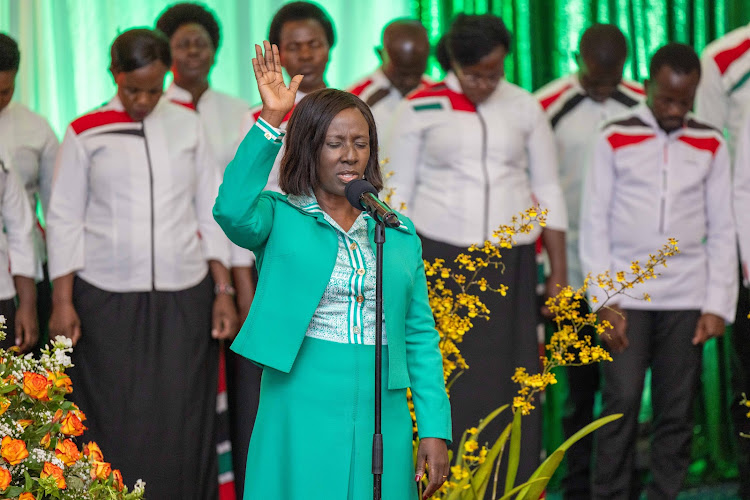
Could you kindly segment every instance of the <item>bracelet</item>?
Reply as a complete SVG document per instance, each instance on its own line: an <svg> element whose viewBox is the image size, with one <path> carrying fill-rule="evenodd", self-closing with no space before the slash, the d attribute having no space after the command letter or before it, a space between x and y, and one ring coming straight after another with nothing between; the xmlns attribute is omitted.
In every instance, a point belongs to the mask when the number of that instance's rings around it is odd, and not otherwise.
<svg viewBox="0 0 750 500"><path fill-rule="evenodd" d="M224 294L233 297L236 295L236 291L234 287L230 284L226 283L217 283L214 288L215 295Z"/></svg>

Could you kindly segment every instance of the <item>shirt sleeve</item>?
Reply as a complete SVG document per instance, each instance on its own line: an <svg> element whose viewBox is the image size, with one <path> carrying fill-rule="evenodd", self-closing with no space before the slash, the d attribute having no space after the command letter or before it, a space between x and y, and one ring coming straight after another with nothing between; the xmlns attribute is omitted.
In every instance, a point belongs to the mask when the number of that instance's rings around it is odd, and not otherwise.
<svg viewBox="0 0 750 500"><path fill-rule="evenodd" d="M384 175L393 172L392 176L385 181L386 189L392 190L390 202L391 206L400 210L400 205L404 203L406 212L412 207L419 177L420 161L424 144L424 125L418 119L410 101L404 100L399 105L385 135L385 139L381 149L381 159L387 162L383 168Z"/></svg>
<svg viewBox="0 0 750 500"><path fill-rule="evenodd" d="M733 186L734 213L736 218L736 229L738 240L744 280L746 285L750 280L750 160L750 125L750 120L746 120L737 142L737 148L735 155Z"/></svg>
<svg viewBox="0 0 750 500"><path fill-rule="evenodd" d="M2 197L2 221L5 229L8 245L8 254L10 262L10 272L12 276L22 276L35 279L37 267L35 257L33 237L34 218L29 205L25 190L18 175L10 164L6 161L2 174L4 178Z"/></svg>
<svg viewBox="0 0 750 500"><path fill-rule="evenodd" d="M699 85L696 93L695 102L696 115L702 119L720 130L724 130L728 124L729 109L728 101L720 73L713 58L706 53L701 59L701 67L702 71Z"/></svg>
<svg viewBox="0 0 750 500"><path fill-rule="evenodd" d="M738 293L738 280L736 267L737 257L737 248L736 231L732 207L730 162L727 147L722 139L720 146L716 152L705 183L707 231L707 253L708 273L706 297L702 312L715 314L723 318L728 324L734 322Z"/></svg>
<svg viewBox="0 0 750 500"><path fill-rule="evenodd" d="M548 210L547 221L547 228L565 232L567 228L567 211L558 174L558 159L555 138L547 117L539 104L534 99L533 103L534 107L532 114L533 124L527 140L527 152L529 160L529 170L531 189L541 208Z"/></svg>
<svg viewBox="0 0 750 500"><path fill-rule="evenodd" d="M611 269L612 263L609 228L610 228L610 205L614 189L615 176L613 152L604 135L600 134L596 141L593 152L585 172L580 221L579 251L584 274L590 274L594 280L600 274ZM587 289L591 299L595 298L601 305L607 298L607 294L594 283Z"/></svg>
<svg viewBox="0 0 750 500"><path fill-rule="evenodd" d="M195 164L197 171L196 191L194 195L194 201L203 251L206 260L217 260L227 267L230 267L230 242L212 216L212 207L218 193L221 169L199 122L197 123L199 140L196 152L196 160Z"/></svg>
<svg viewBox="0 0 750 500"><path fill-rule="evenodd" d="M52 280L84 268L84 232L85 212L88 196L88 184L89 158L73 129L69 126L56 159L47 215L47 236L49 273Z"/></svg>
<svg viewBox="0 0 750 500"><path fill-rule="evenodd" d="M55 166L56 157L59 147L59 142L57 137L47 122L45 120L44 139L41 153L39 175L40 197L43 213L46 214L49 203Z"/></svg>
<svg viewBox="0 0 750 500"><path fill-rule="evenodd" d="M259 120L249 131L240 145L233 160L228 165L213 208L213 216L232 242L246 249L255 250L264 244L271 230L274 209L272 197L261 195L282 144L283 132L269 125L263 120Z"/></svg>
<svg viewBox="0 0 750 500"><path fill-rule="evenodd" d="M427 287L421 244L416 236L419 251L414 255L417 266L412 297L407 310L405 326L405 340L407 367L415 410L419 438L433 437L452 441L451 415L450 406L446 391L443 370L443 358L439 348L439 335L435 327L433 314L429 304Z"/></svg>

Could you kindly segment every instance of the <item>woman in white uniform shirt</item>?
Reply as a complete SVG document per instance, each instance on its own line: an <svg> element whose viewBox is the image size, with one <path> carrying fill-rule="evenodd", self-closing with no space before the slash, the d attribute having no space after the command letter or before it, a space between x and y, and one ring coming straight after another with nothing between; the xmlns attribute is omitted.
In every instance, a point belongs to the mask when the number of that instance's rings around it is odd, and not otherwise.
<svg viewBox="0 0 750 500"><path fill-rule="evenodd" d="M71 122L58 155L48 215L49 267L54 286L50 334L65 334L76 343L70 375L76 388L73 398L89 417L86 438L96 440L130 483L141 477L148 483L150 498L214 499L218 493L215 418L219 339L233 336L237 322L233 299L225 291L229 284L229 243L212 217L211 208L218 190L220 171L196 113L162 98L164 77L171 64L169 42L161 32L138 28L120 34L111 47L111 71L117 85L117 95L106 105Z"/></svg>
<svg viewBox="0 0 750 500"><path fill-rule="evenodd" d="M449 265L470 245L488 240L499 225L509 223L512 216L537 203L550 210L547 225L540 233L550 256L552 271L547 288L549 294L555 293L557 283L565 285L565 207L557 176L557 161L553 134L540 105L530 93L504 80L504 60L510 48L510 34L499 16L488 15L459 15L438 47L438 60L447 72L445 80L412 93L398 108L385 149L395 174L392 179L396 201L403 201L422 239L424 259L444 258ZM505 271L500 280L510 288L506 297L490 292L482 296L491 313L490 321L474 321L474 328L459 346L470 367L451 388L451 399L455 435L474 425L496 407L512 401L518 387L510 380L518 365L533 373L540 369L536 329L539 310L536 293L535 241L540 235L538 228L530 235L518 235L516 247L502 252ZM524 437L518 481L525 481L537 465L541 446L541 411L524 418ZM498 431L502 422L493 423Z"/></svg>

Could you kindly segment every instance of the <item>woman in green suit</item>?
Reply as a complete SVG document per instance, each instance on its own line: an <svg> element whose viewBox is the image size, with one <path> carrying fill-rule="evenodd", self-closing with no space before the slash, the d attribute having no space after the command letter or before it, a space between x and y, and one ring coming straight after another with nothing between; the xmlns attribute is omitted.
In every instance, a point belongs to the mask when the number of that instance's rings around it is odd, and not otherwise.
<svg viewBox="0 0 750 500"><path fill-rule="evenodd" d="M296 107L288 125L279 183L286 194L262 192L285 133L277 128L294 105L294 96L303 76L295 76L288 87L284 84L276 46L264 42L265 56L257 45L253 66L263 104L260 118L244 139L228 167L214 207L214 216L232 241L256 253L259 278L257 292L248 317L231 349L264 367L259 410L249 448L244 499L290 499L361 500L372 496L371 460L375 326L374 301L375 287L374 220L351 206L343 194L348 181L365 177L378 189L382 188L376 128L368 107L355 96L327 88L307 95ZM386 230L384 277L383 363L384 387L382 403L384 451L383 499L410 500L416 496L411 425L405 390L411 387L420 438L415 479L420 480L426 469L430 480L424 499L434 494L450 472L446 444L451 438L450 410L445 390L437 334L428 301L420 241L410 220L400 215L401 227Z"/></svg>

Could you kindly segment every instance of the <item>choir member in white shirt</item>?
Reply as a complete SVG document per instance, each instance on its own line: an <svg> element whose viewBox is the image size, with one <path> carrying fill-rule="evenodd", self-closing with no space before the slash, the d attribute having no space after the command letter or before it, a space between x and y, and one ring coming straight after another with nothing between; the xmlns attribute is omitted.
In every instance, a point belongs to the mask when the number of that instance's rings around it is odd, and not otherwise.
<svg viewBox="0 0 750 500"><path fill-rule="evenodd" d="M330 52L335 42L334 28L329 15L319 5L308 2L299 1L286 4L276 12L271 22L268 40L278 46L282 66L288 75L303 75L304 77L295 97L296 104L306 95L316 90L326 88L325 75ZM262 104L250 109L245 115L239 139L244 138L260 116ZM277 157L265 189L280 192L278 181L280 163L284 150L283 146ZM285 130L292 112L289 112L280 125L281 130Z"/></svg>
<svg viewBox="0 0 750 500"><path fill-rule="evenodd" d="M451 388L453 422L458 436L503 403L512 401L517 389L511 380L515 367L524 367L531 373L539 372L537 274L535 244L540 235L550 255L551 273L545 288L550 295L566 284L565 255L566 210L558 179L555 143L548 119L533 95L504 79L504 60L509 51L511 36L501 18L493 15L459 15L438 46L438 59L447 73L445 80L412 93L398 108L382 155L390 159L394 203L403 202L422 239L424 259L443 258L449 264L471 244L485 242L499 225L510 223L511 217L538 203L549 211L546 229L535 228L532 234L516 236L517 246L502 252L505 271L499 279L510 288L506 297L491 293L481 295L490 310L490 321L475 322L473 331L466 335L460 348L470 367ZM524 417L524 434L518 480L526 481L538 465L541 448L541 412ZM500 429L502 417L490 424Z"/></svg>
<svg viewBox="0 0 750 500"><path fill-rule="evenodd" d="M166 92L166 97L172 101L196 110L220 167L222 173L234 155L237 143L236 136L248 107L245 101L216 90L210 85L209 76L215 62L217 52L221 44L221 30L215 15L202 5L191 3L176 3L162 12L156 22L156 27L170 39L174 80ZM217 445L231 453L237 497L242 497L247 449L258 405L260 368L225 346L227 404L217 406L219 414L219 432ZM231 244L231 274L240 323L245 320L254 296L255 284L252 271L253 259L251 251ZM220 488L225 487L226 475L223 468L220 472ZM231 440L231 449L225 445Z"/></svg>
<svg viewBox="0 0 750 500"><path fill-rule="evenodd" d="M24 352L28 351L36 345L38 338L38 330L36 308L36 290L34 282L36 263L34 256L33 236L34 220L23 186L11 162L11 155L0 141L0 224L4 229L0 234L0 313L5 319L5 338L0 344L5 350L16 345ZM18 296L18 306L14 299Z"/></svg>
<svg viewBox="0 0 750 500"><path fill-rule="evenodd" d="M163 97L164 76L171 66L169 41L161 32L136 28L118 35L111 48L111 70L118 92L109 103L73 121L68 128L57 159L48 215L49 268L53 284L53 306L50 333L70 337L76 345L70 374L76 388L73 398L89 417L87 438L96 440L126 478L146 480L152 498L214 499L218 492L215 426L219 339L231 338L237 330L237 316L232 297L226 293L230 283L228 241L210 214L220 180L220 170L196 113Z"/></svg>
<svg viewBox="0 0 750 500"><path fill-rule="evenodd" d="M51 306L51 292L46 263L47 259L43 226L36 216L38 205L45 212L48 204L55 159L59 144L58 139L46 119L19 102L12 102L17 74L20 63L20 53L17 43L10 37L0 32L0 141L8 151L15 170L24 186L34 221L33 241L36 260L37 300L38 322L40 331L46 332Z"/></svg>
<svg viewBox="0 0 750 500"><path fill-rule="evenodd" d="M741 141L747 138L745 127L750 107L750 23L735 29L706 46L701 57L702 74L695 101L696 115L726 134L730 154L742 180L746 158L740 158L740 149L746 155L746 146ZM744 500L750 500L750 439L746 439L740 434L750 434L750 421L743 406L740 402L744 394L750 394L750 320L747 315L750 310L750 290L747 285L750 280L750 270L740 262L739 270L739 291L736 316L732 329L731 341L733 349L732 380L733 398L729 405L734 426L733 431L738 447L738 460L740 489L739 496ZM748 213L735 211L739 228ZM743 184L741 188L734 187L735 195L744 198L745 194L740 191L749 187ZM739 238L741 242L744 236L740 233Z"/></svg>
<svg viewBox="0 0 750 500"><path fill-rule="evenodd" d="M426 29L419 21L411 19L398 19L389 23L383 31L382 46L376 50L382 61L382 65L375 71L351 87L349 91L368 104L376 121L378 132L381 137L385 136L386 129L399 103L414 90L430 83L424 76L430 51L430 46Z"/></svg>
<svg viewBox="0 0 750 500"><path fill-rule="evenodd" d="M598 131L603 122L625 112L643 100L644 92L642 86L634 82L623 80L622 75L627 53L627 40L615 25L597 24L588 28L581 37L578 58L579 70L556 80L537 91L536 95L550 121L556 140L559 162L560 181L565 197L569 226L566 235L568 283L577 289L583 285L584 277L578 255L579 216L584 167ZM599 366L594 364L567 368L569 394L563 418L563 429L568 438L592 421L596 394L599 388ZM590 496L590 467L593 439L591 435L579 441L567 454L567 474L563 481L566 500L588 500ZM595 333L588 332L593 338Z"/></svg>

